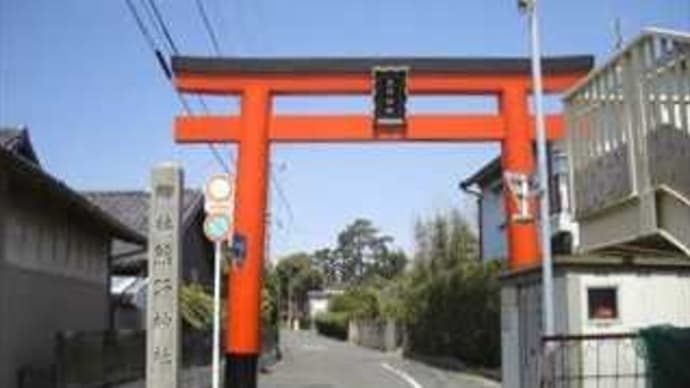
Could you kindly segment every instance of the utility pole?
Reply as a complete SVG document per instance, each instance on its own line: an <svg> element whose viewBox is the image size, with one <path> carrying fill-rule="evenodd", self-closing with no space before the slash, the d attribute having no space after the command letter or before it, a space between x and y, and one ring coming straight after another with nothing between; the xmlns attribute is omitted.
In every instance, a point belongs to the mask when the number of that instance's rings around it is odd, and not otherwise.
<svg viewBox="0 0 690 388"><path fill-rule="evenodd" d="M547 151L543 105L543 94L541 60L540 38L538 14L538 0L518 0L518 4L521 11L527 14L529 26L533 88L533 99L536 125L539 181L540 215L539 219L540 225L542 256L542 285L543 321L543 335L548 336L555 334L554 319L553 288L553 270L551 241L548 164L547 159Z"/></svg>

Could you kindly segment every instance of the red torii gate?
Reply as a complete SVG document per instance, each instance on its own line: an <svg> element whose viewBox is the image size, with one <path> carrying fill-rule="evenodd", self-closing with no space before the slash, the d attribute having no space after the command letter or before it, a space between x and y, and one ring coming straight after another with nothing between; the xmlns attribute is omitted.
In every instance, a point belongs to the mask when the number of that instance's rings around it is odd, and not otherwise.
<svg viewBox="0 0 690 388"><path fill-rule="evenodd" d="M503 170L517 173L532 174L535 167L533 151L534 121L529 112L528 99L531 93L530 60L523 58L356 58L253 59L176 57L172 60L176 86L179 92L220 95L237 95L241 97L240 116L184 116L176 118L175 137L179 143L235 142L239 145L235 217L236 231L246 237L247 255L243 265L232 265L228 295L228 313L226 351L226 386L254 387L256 383L256 363L260 348L260 293L264 259L265 219L269 178L270 144L276 142L340 142L403 141L438 142L499 141L502 146ZM394 128L377 128L372 117L365 115L272 115L272 97L278 95L372 95L372 69L381 66L403 66L409 69L408 93L419 95L494 95L499 101L499 114L472 114L410 115L404 125ZM523 223L512 221L518 210L514 200L506 200L509 265L512 270L540 264L540 255L537 229L534 222ZM592 68L594 59L588 56L543 58L544 90L548 93L560 93L572 86ZM563 137L564 125L560 115L549 115L546 120L549 140Z"/></svg>

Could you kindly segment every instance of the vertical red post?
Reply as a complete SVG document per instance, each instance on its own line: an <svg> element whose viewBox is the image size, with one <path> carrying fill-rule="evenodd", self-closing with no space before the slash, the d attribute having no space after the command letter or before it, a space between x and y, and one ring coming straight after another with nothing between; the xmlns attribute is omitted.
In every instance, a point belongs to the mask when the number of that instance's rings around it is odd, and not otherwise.
<svg viewBox="0 0 690 388"><path fill-rule="evenodd" d="M531 175L534 171L535 166L534 155L530 132L530 116L528 108L528 94L526 88L520 85L514 85L504 90L500 98L500 104L501 112L506 124L505 132L506 136L502 144L502 157L503 171L507 171ZM510 269L517 269L539 264L540 260L539 244L536 221L524 222L515 221L513 215L518 214L519 210L514 197L509 191L508 187L504 184L506 220L506 231L508 244L509 262ZM530 204L532 214L536 217L536 204L533 200Z"/></svg>
<svg viewBox="0 0 690 388"><path fill-rule="evenodd" d="M267 200L270 149L268 134L268 127L271 108L269 90L261 85L252 85L245 89L242 98L242 122L243 128L239 146L239 152L235 218L236 232L246 238L246 257L231 266L227 303L228 319L227 325L226 374L225 387L256 387L257 362L261 347L260 322L261 289L264 264L265 217Z"/></svg>

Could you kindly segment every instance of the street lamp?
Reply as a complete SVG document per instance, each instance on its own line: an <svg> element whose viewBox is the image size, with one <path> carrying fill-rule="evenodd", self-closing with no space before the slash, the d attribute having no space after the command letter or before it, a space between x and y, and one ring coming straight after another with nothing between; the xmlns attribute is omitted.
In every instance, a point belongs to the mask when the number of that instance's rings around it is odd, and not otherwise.
<svg viewBox="0 0 690 388"><path fill-rule="evenodd" d="M544 113L543 108L543 93L539 28L537 6L538 0L518 0L518 8L522 13L527 15L528 19L530 34L531 63L533 83L533 97L537 139L537 147L540 201L540 227L542 254L542 284L543 322L544 336L555 335L554 324L553 278L551 243L549 191L549 186Z"/></svg>

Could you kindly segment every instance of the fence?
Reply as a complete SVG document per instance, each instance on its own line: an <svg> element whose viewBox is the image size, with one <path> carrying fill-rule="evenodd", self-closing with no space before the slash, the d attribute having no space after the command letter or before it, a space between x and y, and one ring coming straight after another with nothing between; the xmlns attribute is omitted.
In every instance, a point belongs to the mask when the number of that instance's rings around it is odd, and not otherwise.
<svg viewBox="0 0 690 388"><path fill-rule="evenodd" d="M61 333L56 337L56 381L58 388L71 387L94 387L141 378L145 373L145 360L146 338L145 331L106 331L98 332Z"/></svg>
<svg viewBox="0 0 690 388"><path fill-rule="evenodd" d="M348 341L364 347L385 351L393 351L399 348L402 343L402 330L400 325L394 320L350 320L348 330Z"/></svg>
<svg viewBox="0 0 690 388"><path fill-rule="evenodd" d="M544 352L542 379L541 387L546 388L646 388L648 374L642 341L638 334L628 333L620 334L574 335L551 336L543 338Z"/></svg>
<svg viewBox="0 0 690 388"><path fill-rule="evenodd" d="M61 333L57 335L55 347L55 355L56 365L54 369L54 377L55 385L59 388L72 387L98 387L116 383L141 379L145 378L146 358L146 331L104 331L95 332ZM211 335L210 331L195 330L190 328L184 328L182 339L182 367L189 367L209 364L211 360Z"/></svg>

